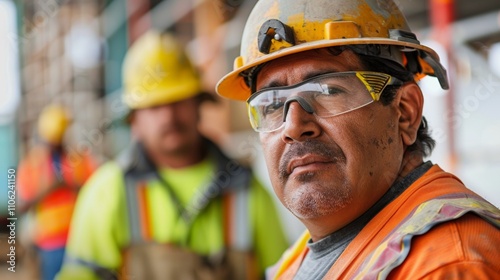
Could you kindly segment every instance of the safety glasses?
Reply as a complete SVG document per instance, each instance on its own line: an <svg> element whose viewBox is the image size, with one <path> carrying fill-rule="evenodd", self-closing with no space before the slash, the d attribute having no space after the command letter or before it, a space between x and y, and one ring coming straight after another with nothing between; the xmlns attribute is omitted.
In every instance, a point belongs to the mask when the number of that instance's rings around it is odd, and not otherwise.
<svg viewBox="0 0 500 280"><path fill-rule="evenodd" d="M381 94L387 85L403 85L402 81L388 74L376 72L362 71L353 71L351 72L339 72L320 75L291 86L270 88L259 91L251 95L247 101L248 113L251 124L255 131L260 132L271 132L280 129L286 121L286 117L290 104L295 101L298 102L305 111L323 118L337 116L357 109L379 100Z"/></svg>

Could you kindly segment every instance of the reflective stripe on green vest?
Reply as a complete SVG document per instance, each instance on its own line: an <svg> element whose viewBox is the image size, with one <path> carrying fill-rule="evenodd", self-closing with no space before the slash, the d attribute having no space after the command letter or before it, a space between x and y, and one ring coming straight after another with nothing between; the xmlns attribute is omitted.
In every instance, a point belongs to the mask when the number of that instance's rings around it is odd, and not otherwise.
<svg viewBox="0 0 500 280"><path fill-rule="evenodd" d="M222 198L224 205L228 212L224 220L225 232L228 235L226 245L237 250L249 250L253 246L252 242L250 226L249 195L249 184L246 187L238 188L226 193L216 198ZM147 186L147 181L126 180L127 184L126 194L127 202L127 207L129 218L129 229L131 233L131 243L141 243L150 241L151 237L144 230L150 227L147 225L148 221L144 221L144 215L140 214L145 212L146 205L142 199L144 197ZM203 210L204 206L199 209ZM192 219L196 218L195 215Z"/></svg>
<svg viewBox="0 0 500 280"><path fill-rule="evenodd" d="M384 240L365 261L353 279L386 279L390 272L404 262L410 251L411 243L411 239L415 236L422 235L429 231L432 227L445 222L457 219L468 213L474 213L496 226L500 229L500 210L483 199L471 197L465 198L452 195L442 197L430 200L420 205Z"/></svg>

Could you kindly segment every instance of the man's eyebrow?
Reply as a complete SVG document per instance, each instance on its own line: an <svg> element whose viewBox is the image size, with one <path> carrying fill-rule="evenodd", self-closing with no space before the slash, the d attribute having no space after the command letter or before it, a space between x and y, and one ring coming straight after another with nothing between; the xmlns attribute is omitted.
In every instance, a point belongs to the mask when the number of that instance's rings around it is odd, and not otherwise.
<svg viewBox="0 0 500 280"><path fill-rule="evenodd" d="M323 69L325 70L320 70L312 71L306 74L303 78L301 82L315 77L318 76L326 74L338 72L338 71L331 69ZM259 91L271 88L281 87L290 86L285 83L276 80L272 80L266 85L265 85L258 90Z"/></svg>
<svg viewBox="0 0 500 280"><path fill-rule="evenodd" d="M321 70L313 71L309 73L304 76L303 81L319 76L326 74L338 72L340 72L332 69L327 69L329 70Z"/></svg>
<svg viewBox="0 0 500 280"><path fill-rule="evenodd" d="M262 87L259 89L257 90L259 91L271 88L281 87L286 86L286 84L276 81L272 81L270 82L266 85Z"/></svg>

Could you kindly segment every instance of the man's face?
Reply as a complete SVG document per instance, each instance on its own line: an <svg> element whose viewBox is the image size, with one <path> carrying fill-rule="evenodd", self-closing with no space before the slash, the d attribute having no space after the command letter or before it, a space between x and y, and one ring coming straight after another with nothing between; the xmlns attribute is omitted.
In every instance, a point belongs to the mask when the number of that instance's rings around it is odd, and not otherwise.
<svg viewBox="0 0 500 280"><path fill-rule="evenodd" d="M132 131L135 137L144 144L147 150L154 153L160 153L167 156L172 155L182 155L194 146L199 137L198 129L199 113L199 103L196 98L190 98L174 103L150 108L135 110L132 120Z"/></svg>
<svg viewBox="0 0 500 280"><path fill-rule="evenodd" d="M396 179L400 168L403 155L403 144L398 131L399 112L397 105L392 104L385 106L378 101L345 114L323 118L308 113L296 102L291 102L284 126L275 132L259 133L274 190L281 201L286 207L307 225L307 221L320 221L326 219L342 227L362 214L382 196ZM317 50L292 55L272 61L262 68L257 77L257 90L270 87L294 85L312 76L333 72L363 70L358 57L348 50L337 56L333 56L324 50Z"/></svg>

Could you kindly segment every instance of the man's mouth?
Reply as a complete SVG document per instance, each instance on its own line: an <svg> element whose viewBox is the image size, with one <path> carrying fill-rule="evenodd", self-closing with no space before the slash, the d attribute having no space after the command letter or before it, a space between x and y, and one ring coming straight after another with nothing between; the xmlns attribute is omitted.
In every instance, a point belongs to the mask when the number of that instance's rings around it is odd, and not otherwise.
<svg viewBox="0 0 500 280"><path fill-rule="evenodd" d="M326 143L315 140L309 140L301 143L297 143L291 146L289 150L284 153L279 163L278 171L280 180L286 180L292 173L297 174L300 170L300 173L316 171L331 167L336 163L345 161L345 157L341 150L332 143Z"/></svg>
<svg viewBox="0 0 500 280"><path fill-rule="evenodd" d="M334 162L331 159L317 155L311 154L299 158L293 159L288 163L287 169L288 174L303 172L308 172L313 171L319 169L325 168L325 166Z"/></svg>

